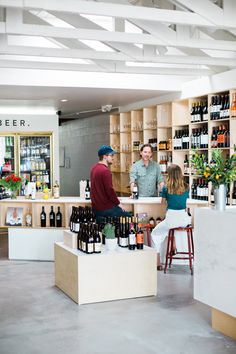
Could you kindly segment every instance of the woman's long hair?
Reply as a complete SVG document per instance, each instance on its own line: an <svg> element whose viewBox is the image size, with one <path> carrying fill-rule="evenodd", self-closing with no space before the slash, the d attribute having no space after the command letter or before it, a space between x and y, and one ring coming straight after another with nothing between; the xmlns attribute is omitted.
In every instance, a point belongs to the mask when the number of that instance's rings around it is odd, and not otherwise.
<svg viewBox="0 0 236 354"><path fill-rule="evenodd" d="M188 190L188 185L189 184L185 183L181 169L178 165L172 164L167 170L167 176L166 181L167 189L169 194L178 194L178 195L182 194L186 191Z"/></svg>

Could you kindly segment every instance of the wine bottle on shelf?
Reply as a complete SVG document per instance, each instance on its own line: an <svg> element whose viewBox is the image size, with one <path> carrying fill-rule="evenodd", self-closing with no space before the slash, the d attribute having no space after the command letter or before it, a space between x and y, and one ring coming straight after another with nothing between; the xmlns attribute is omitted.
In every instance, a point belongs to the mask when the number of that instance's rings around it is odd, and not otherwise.
<svg viewBox="0 0 236 354"><path fill-rule="evenodd" d="M42 211L40 215L40 219L41 227L46 227L46 215L44 206L42 206Z"/></svg>
<svg viewBox="0 0 236 354"><path fill-rule="evenodd" d="M230 111L231 109L231 115L232 117L236 117L236 93L234 93L232 97L232 101Z"/></svg>
<svg viewBox="0 0 236 354"><path fill-rule="evenodd" d="M188 155L185 155L184 166L184 174L189 174L189 164Z"/></svg>
<svg viewBox="0 0 236 354"><path fill-rule="evenodd" d="M232 205L236 205L236 182L234 182L232 196Z"/></svg>
<svg viewBox="0 0 236 354"><path fill-rule="evenodd" d="M85 198L86 200L90 200L90 188L89 181L88 179L86 183L85 194Z"/></svg>
<svg viewBox="0 0 236 354"><path fill-rule="evenodd" d="M144 245L144 233L142 229L141 230L141 226L142 225L138 224L138 231L137 229L136 239L137 249L143 249Z"/></svg>
<svg viewBox="0 0 236 354"><path fill-rule="evenodd" d="M136 246L136 235L134 225L133 223L130 223L129 230L128 244L129 250L135 250Z"/></svg>
<svg viewBox="0 0 236 354"><path fill-rule="evenodd" d="M62 214L60 210L60 206L58 206L58 210L56 214L56 227L62 227Z"/></svg>
<svg viewBox="0 0 236 354"><path fill-rule="evenodd" d="M53 186L53 195L55 199L58 199L60 196L60 188L58 182L59 181L55 181L55 184Z"/></svg>
<svg viewBox="0 0 236 354"><path fill-rule="evenodd" d="M29 208L27 208L27 212L25 218L25 223L27 227L31 227L32 225L32 216L30 212Z"/></svg>
<svg viewBox="0 0 236 354"><path fill-rule="evenodd" d="M53 206L51 206L51 210L49 214L50 226L51 227L55 227L55 213L53 209Z"/></svg>

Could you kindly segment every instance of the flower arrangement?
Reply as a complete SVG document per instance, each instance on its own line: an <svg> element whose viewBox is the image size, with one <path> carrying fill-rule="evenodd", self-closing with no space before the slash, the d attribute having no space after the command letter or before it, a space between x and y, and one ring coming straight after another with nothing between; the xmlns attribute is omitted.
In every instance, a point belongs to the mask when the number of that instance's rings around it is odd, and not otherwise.
<svg viewBox="0 0 236 354"><path fill-rule="evenodd" d="M16 191L20 188L22 183L22 179L14 174L11 174L2 179L0 179L0 185L12 191Z"/></svg>
<svg viewBox="0 0 236 354"><path fill-rule="evenodd" d="M212 153L212 159L210 163L205 162L205 155L200 153L196 150L194 152L191 160L192 166L196 171L198 175L202 177L206 182L212 182L212 185L216 188L222 184L226 185L230 183L236 179L236 154L234 154L230 157L223 157L221 149L215 149Z"/></svg>

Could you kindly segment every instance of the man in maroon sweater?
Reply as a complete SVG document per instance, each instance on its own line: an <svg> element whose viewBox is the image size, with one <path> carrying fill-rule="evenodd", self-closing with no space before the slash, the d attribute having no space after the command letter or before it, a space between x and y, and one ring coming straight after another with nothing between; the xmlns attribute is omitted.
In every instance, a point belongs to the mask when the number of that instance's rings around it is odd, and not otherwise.
<svg viewBox="0 0 236 354"><path fill-rule="evenodd" d="M130 212L126 212L119 206L120 202L114 190L112 182L112 175L109 167L113 162L114 154L117 152L113 150L111 146L103 145L98 149L99 162L92 167L90 175L91 187L91 195L92 207L94 211L97 218L102 217L110 217L131 216Z"/></svg>

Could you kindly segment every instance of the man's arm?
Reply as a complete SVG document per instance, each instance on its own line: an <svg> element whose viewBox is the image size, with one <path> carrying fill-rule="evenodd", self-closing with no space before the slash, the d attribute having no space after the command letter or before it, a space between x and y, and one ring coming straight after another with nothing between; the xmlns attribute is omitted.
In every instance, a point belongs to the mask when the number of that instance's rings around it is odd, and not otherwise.
<svg viewBox="0 0 236 354"><path fill-rule="evenodd" d="M157 164L157 182L159 185L160 190L162 190L163 187L165 183L164 182L164 178L162 174L161 173L160 167L158 163Z"/></svg>

